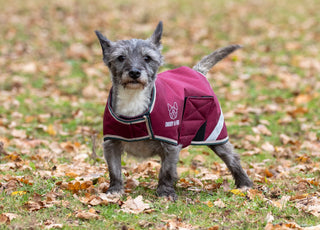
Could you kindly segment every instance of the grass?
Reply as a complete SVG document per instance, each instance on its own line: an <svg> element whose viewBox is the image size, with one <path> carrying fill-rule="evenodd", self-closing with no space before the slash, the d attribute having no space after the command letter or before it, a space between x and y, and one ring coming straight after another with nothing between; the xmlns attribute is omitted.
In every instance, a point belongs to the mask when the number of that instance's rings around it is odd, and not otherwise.
<svg viewBox="0 0 320 230"><path fill-rule="evenodd" d="M320 98L319 51L320 32L318 28L320 4L315 0L307 0L301 8L301 1L214 1L205 0L200 3L191 0L170 2L166 0L157 2L141 1L133 3L129 1L95 1L89 4L85 1L72 1L44 3L38 0L2 2L3 10L2 18L5 22L0 29L0 33L4 39L0 39L0 141L4 143L7 156L0 153L0 229L41 229L52 224L62 224L64 229L117 229L126 227L130 229L174 229L178 228L209 229L214 226L223 229L264 229L267 224L267 216L273 216L272 225L294 222L303 227L320 225L319 217L296 207L299 200L288 200L284 206L278 205L282 198L303 195L319 198L319 149L320 127L318 102ZM108 181L108 174L102 158L102 117L106 100L111 84L106 67L102 64L100 47L93 30L99 29L111 40L135 37L148 38L159 20L164 21L163 53L167 61L160 71L184 65L192 66L202 57L218 47L236 43L245 47L218 64L208 77L219 99L226 117L229 135L241 156L242 164L255 184L251 192L241 194L233 193L234 183L228 171L220 159L205 147L190 147L182 153L178 167L181 171L180 180L177 184L178 201L174 203L155 196L157 174L154 168L139 177L132 171L141 161L127 157L123 158L124 177L137 179L141 184L122 197L122 201L142 195L144 202L150 202L152 213L125 214L118 204L90 206L81 203L77 198L95 194L103 181ZM94 190L80 190L75 193L57 184L77 181L69 173L82 177L90 175ZM38 199L45 203L49 192L58 193L54 204L31 211L27 204ZM216 189L205 189L195 182L205 171L216 175L218 179L202 183L206 185L217 185ZM87 220L76 217L79 211L89 211L92 207L100 218ZM6 223L1 223L1 215L5 213L15 213L17 217ZM253 127L264 124L272 135L255 132ZM96 150L99 160L91 159L93 135L96 135ZM262 148L267 141L275 148L272 152ZM284 143L280 134L286 134L290 139L289 143ZM258 153L247 156L248 151L259 149ZM84 46L72 47L76 42ZM215 204L222 201L223 207ZM314 182L305 182L306 178ZM259 139L253 141L252 136Z"/></svg>

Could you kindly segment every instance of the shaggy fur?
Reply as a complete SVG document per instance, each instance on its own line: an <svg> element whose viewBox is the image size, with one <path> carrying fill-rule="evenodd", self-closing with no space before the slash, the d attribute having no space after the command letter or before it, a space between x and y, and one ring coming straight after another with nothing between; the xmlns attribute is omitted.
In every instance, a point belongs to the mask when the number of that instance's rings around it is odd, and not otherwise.
<svg viewBox="0 0 320 230"><path fill-rule="evenodd" d="M96 33L102 48L103 60L110 70L113 85L112 90L113 99L112 97L111 105L116 114L120 116L134 117L139 115L146 111L150 103L152 90L156 79L158 69L163 63L163 58L161 54L161 50L162 22L160 22L153 34L149 39L145 40L138 39L124 40L113 42L109 40L98 31ZM118 140L107 140L104 144L104 156L107 162L110 176L110 186L107 193L123 193L123 185L121 171L121 155L125 152L140 157L145 158L157 155L161 156L161 166L157 191L157 195L170 197L172 200L178 199L174 189L174 184L178 178L176 169L181 145L176 146L164 142L152 140L147 140L132 142L126 142ZM220 145L209 146L225 163L231 172L237 187L241 188L246 187L251 187L252 183L241 166L239 156L235 153L232 145L228 142ZM239 45L232 45L217 50L204 58L196 65L192 68L197 71L205 75L215 64L240 47Z"/></svg>

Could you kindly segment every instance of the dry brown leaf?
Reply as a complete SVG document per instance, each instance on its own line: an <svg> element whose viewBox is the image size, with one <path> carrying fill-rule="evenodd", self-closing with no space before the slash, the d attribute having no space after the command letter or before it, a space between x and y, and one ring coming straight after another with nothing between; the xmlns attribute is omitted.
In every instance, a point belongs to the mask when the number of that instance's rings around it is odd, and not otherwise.
<svg viewBox="0 0 320 230"><path fill-rule="evenodd" d="M3 224L10 224L10 218L7 216L3 214L0 214L0 225Z"/></svg>
<svg viewBox="0 0 320 230"><path fill-rule="evenodd" d="M257 197L262 198L264 198L264 196L261 191L260 191L256 189L248 189L247 192L246 196L250 199L252 200Z"/></svg>
<svg viewBox="0 0 320 230"><path fill-rule="evenodd" d="M99 183L98 191L102 193L108 192L107 191L109 187L109 183L105 182L100 184Z"/></svg>
<svg viewBox="0 0 320 230"><path fill-rule="evenodd" d="M79 176L79 175L73 172L68 172L64 175L71 178L75 178Z"/></svg>
<svg viewBox="0 0 320 230"><path fill-rule="evenodd" d="M274 176L272 172L270 172L266 167L265 170L265 176L269 178Z"/></svg>
<svg viewBox="0 0 320 230"><path fill-rule="evenodd" d="M81 190L84 190L92 186L93 184L93 182L91 181L83 181L85 182L81 182L80 187Z"/></svg>
<svg viewBox="0 0 320 230"><path fill-rule="evenodd" d="M179 218L175 218L175 219L166 220L162 220L162 221L167 223L166 225L167 229L182 229L180 230L189 229L198 229L198 227L197 226L193 226L190 224L182 222L183 221Z"/></svg>
<svg viewBox="0 0 320 230"><path fill-rule="evenodd" d="M297 105L305 104L312 100L313 99L312 95L304 94L299 94L296 98L295 96L294 103Z"/></svg>
<svg viewBox="0 0 320 230"><path fill-rule="evenodd" d="M57 224L51 223L53 224L46 225L45 229L54 229L52 228L57 229L62 229L63 228L63 224Z"/></svg>
<svg viewBox="0 0 320 230"><path fill-rule="evenodd" d="M274 219L273 215L270 213L268 213L265 219L267 223L272 223Z"/></svg>
<svg viewBox="0 0 320 230"><path fill-rule="evenodd" d="M199 154L197 155L191 160L196 161L202 164L205 162L206 162L206 160L204 156Z"/></svg>
<svg viewBox="0 0 320 230"><path fill-rule="evenodd" d="M7 216L10 220L10 221L18 217L18 214L12 213L3 213L1 214Z"/></svg>
<svg viewBox="0 0 320 230"><path fill-rule="evenodd" d="M272 134L271 132L265 125L261 124L257 126L252 128L253 132L257 134L262 134L267 136L271 136Z"/></svg>
<svg viewBox="0 0 320 230"><path fill-rule="evenodd" d="M269 222L268 222L266 226L265 225L265 230L298 230L318 230L320 227L320 225L308 227L302 227L297 224L293 222L287 223L273 224Z"/></svg>
<svg viewBox="0 0 320 230"><path fill-rule="evenodd" d="M261 153L261 150L260 149L255 147L253 150L246 151L241 154L244 156L249 156L256 155Z"/></svg>
<svg viewBox="0 0 320 230"><path fill-rule="evenodd" d="M303 210L303 211L311 214L317 217L320 217L320 198L316 196L311 196L304 199L297 200L296 205L295 205L299 210Z"/></svg>
<svg viewBox="0 0 320 230"><path fill-rule="evenodd" d="M307 108L303 107L298 107L293 109L292 109L288 111L288 114L292 116L293 117L297 117L299 115L303 115L309 112L309 110Z"/></svg>
<svg viewBox="0 0 320 230"><path fill-rule="evenodd" d="M29 201L25 203L24 206L28 211L37 211L45 207L44 203L40 201L40 202Z"/></svg>
<svg viewBox="0 0 320 230"><path fill-rule="evenodd" d="M61 148L67 152L69 153L76 152L77 152L78 148L80 147L80 143L77 142L73 143L72 143L68 141L69 142L64 142L60 143Z"/></svg>
<svg viewBox="0 0 320 230"><path fill-rule="evenodd" d="M249 140L248 141L256 143L260 141L261 139L260 135L254 135L256 136L250 135L246 135L245 138L245 140Z"/></svg>
<svg viewBox="0 0 320 230"><path fill-rule="evenodd" d="M99 198L100 198L104 201L109 202L107 203L112 203L120 205L122 205L122 201L120 200L121 194L117 193L109 194L104 193L100 193L98 194Z"/></svg>
<svg viewBox="0 0 320 230"><path fill-rule="evenodd" d="M286 144L291 143L289 144L294 144L295 142L293 139L288 136L284 134L280 134L280 139L282 143L286 145Z"/></svg>
<svg viewBox="0 0 320 230"><path fill-rule="evenodd" d="M265 151L268 152L274 152L275 150L274 146L269 143L270 142L264 142L266 143L262 144L261 148Z"/></svg>
<svg viewBox="0 0 320 230"><path fill-rule="evenodd" d="M77 218L85 220L95 219L99 219L99 215L98 214L87 211L77 211L75 217Z"/></svg>
<svg viewBox="0 0 320 230"><path fill-rule="evenodd" d="M11 135L16 138L22 139L26 139L27 137L26 131L24 130L19 130L15 129L11 131Z"/></svg>
<svg viewBox="0 0 320 230"><path fill-rule="evenodd" d="M6 155L4 158L8 160L18 162L22 161L21 156L16 153L11 153L13 154Z"/></svg>
<svg viewBox="0 0 320 230"><path fill-rule="evenodd" d="M194 181L194 184L201 187L202 189L204 186L200 179L196 178L190 178L193 183Z"/></svg>
<svg viewBox="0 0 320 230"><path fill-rule="evenodd" d="M127 201L124 202L121 208L121 211L129 213L137 214L145 212L150 209L150 205L147 203L143 202L143 198L141 195L133 199L129 196L127 200Z"/></svg>
<svg viewBox="0 0 320 230"><path fill-rule="evenodd" d="M139 181L133 178L128 178L126 182L126 189L133 189L137 187L138 185L139 187Z"/></svg>
<svg viewBox="0 0 320 230"><path fill-rule="evenodd" d="M226 206L224 202L219 199L218 199L212 203L214 204L214 205L220 208L225 208Z"/></svg>

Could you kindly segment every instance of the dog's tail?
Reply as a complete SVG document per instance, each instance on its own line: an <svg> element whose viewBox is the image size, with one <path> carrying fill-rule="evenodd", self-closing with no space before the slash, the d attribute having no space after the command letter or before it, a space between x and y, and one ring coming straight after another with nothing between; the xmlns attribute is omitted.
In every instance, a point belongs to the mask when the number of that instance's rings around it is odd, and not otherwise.
<svg viewBox="0 0 320 230"><path fill-rule="evenodd" d="M198 72L203 73L201 74L206 75L211 68L217 63L234 51L243 47L240 45L231 45L226 47L220 48L216 50L212 53L206 56L200 60L200 61L192 68Z"/></svg>

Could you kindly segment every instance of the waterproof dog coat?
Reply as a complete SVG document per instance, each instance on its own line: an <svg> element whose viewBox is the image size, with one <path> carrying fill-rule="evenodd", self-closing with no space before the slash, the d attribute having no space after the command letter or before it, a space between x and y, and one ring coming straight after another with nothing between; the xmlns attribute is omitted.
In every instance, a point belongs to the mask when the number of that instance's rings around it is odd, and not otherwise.
<svg viewBox="0 0 320 230"><path fill-rule="evenodd" d="M152 140L158 140L185 147L189 145L212 145L224 143L228 140L227 132L222 111L216 96L213 91L206 77L200 73L187 67L182 67L164 72L158 74L153 91L151 102L147 111L139 116L135 117L131 117L117 116L111 106L111 92L104 112L103 127L104 141L112 139L116 139L124 141L135 141L151 139Z"/></svg>

